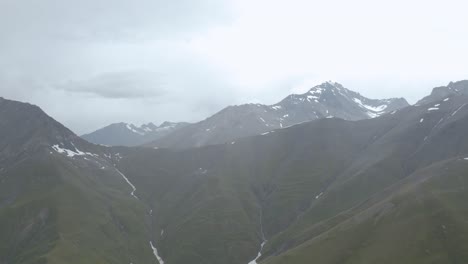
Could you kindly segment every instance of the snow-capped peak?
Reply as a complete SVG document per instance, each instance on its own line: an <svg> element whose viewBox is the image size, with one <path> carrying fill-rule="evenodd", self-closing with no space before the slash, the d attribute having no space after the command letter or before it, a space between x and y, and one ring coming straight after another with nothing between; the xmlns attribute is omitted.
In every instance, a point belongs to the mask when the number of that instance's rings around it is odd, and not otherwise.
<svg viewBox="0 0 468 264"><path fill-rule="evenodd" d="M127 129L133 132L138 134L143 135L145 134L145 130L140 127L136 127L136 126L132 124L128 124L127 122L126 127Z"/></svg>
<svg viewBox="0 0 468 264"><path fill-rule="evenodd" d="M173 129L178 125L177 123L169 122L165 122L158 126L152 123L144 124L140 126L139 127L133 124L125 123L124 124L126 128L132 132L143 136L150 133L159 131L164 130L168 130Z"/></svg>

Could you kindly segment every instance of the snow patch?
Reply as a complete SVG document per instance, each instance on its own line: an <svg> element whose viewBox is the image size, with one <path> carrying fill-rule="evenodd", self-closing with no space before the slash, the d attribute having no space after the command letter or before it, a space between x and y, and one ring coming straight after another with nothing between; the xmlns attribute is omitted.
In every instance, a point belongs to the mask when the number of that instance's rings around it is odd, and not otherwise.
<svg viewBox="0 0 468 264"><path fill-rule="evenodd" d="M160 264L164 264L164 263L163 259L159 256L157 248L153 245L152 241L150 241L150 245L153 251L153 253L159 263Z"/></svg>
<svg viewBox="0 0 468 264"><path fill-rule="evenodd" d="M134 194L136 190L136 188L129 180L124 174L117 169L116 170L123 178L132 189L131 196L132 196L136 199L140 199Z"/></svg>
<svg viewBox="0 0 468 264"><path fill-rule="evenodd" d="M270 107L275 110L283 109L282 108L282 106L277 105L275 106Z"/></svg>
<svg viewBox="0 0 468 264"><path fill-rule="evenodd" d="M87 156L85 155L96 157L99 155L88 152L83 152L76 148L73 144L73 143L71 144L75 147L75 151L68 149L60 147L58 144L52 146L52 149L61 154L65 154L68 156L66 157L83 156Z"/></svg>
<svg viewBox="0 0 468 264"><path fill-rule="evenodd" d="M367 113L369 117L374 118L380 116L382 113L388 106L384 104L376 107L369 105L364 104L361 100L357 98L353 98L353 101L359 105L362 108L369 110Z"/></svg>
<svg viewBox="0 0 468 264"><path fill-rule="evenodd" d="M421 124L424 120L424 118L421 118L420 122Z"/></svg>
<svg viewBox="0 0 468 264"><path fill-rule="evenodd" d="M315 100L313 101L317 102L317 99L319 99L319 97L312 95L308 95L307 98L310 103L311 100Z"/></svg>
<svg viewBox="0 0 468 264"><path fill-rule="evenodd" d="M263 241L261 245L260 251L258 253L257 257L253 260L248 263L249 264L257 264L257 260L262 256L262 253L261 253L263 249L267 242L268 241Z"/></svg>
<svg viewBox="0 0 468 264"><path fill-rule="evenodd" d="M134 127L134 125L126 124L126 128L131 131L140 135L144 135L146 134L139 131L137 131Z"/></svg>

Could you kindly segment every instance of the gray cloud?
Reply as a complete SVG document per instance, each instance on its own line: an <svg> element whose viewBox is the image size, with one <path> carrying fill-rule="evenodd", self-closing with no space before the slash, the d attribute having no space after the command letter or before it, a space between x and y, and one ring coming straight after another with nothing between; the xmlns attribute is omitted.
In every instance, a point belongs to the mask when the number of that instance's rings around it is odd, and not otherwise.
<svg viewBox="0 0 468 264"><path fill-rule="evenodd" d="M108 40L132 41L133 40L166 38L170 35L182 35L202 30L216 23L229 23L231 16L231 10L228 1L206 0L195 1L189 0L174 0L170 1L156 0L141 0L137 2L128 0L86 0L78 1L62 0L43 0L39 1L29 0L2 0L0 4L0 21L9 23L0 23L0 34L12 37L30 37L51 39L95 41Z"/></svg>
<svg viewBox="0 0 468 264"><path fill-rule="evenodd" d="M58 85L54 88L64 90L69 92L80 93L84 93L105 98L133 98L156 97L160 97L167 93L166 88L161 76L155 73L140 71L134 71L130 72L116 72L103 74L87 80L69 81Z"/></svg>
<svg viewBox="0 0 468 264"><path fill-rule="evenodd" d="M464 13L468 6L465 1L451 0L444 2L416 0L409 2L401 0L377 4L371 0L348 1L344 0L320 1L295 0L287 1L255 0L136 0L0 0L0 96L38 104L51 115L78 133L88 132L113 122L129 122L198 121L230 104L249 102L274 103L290 93L310 88L320 82L332 79L369 97L378 98L404 96L413 102L428 93L432 87L446 84L450 81L467 78L468 17Z"/></svg>

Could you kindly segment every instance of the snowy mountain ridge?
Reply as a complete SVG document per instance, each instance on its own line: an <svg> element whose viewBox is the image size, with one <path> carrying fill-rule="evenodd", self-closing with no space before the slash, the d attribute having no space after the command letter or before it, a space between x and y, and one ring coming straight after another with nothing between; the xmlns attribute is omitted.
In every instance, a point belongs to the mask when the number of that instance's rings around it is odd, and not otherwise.
<svg viewBox="0 0 468 264"><path fill-rule="evenodd" d="M183 148L225 143L243 137L262 134L269 131L319 119L334 117L352 121L373 118L401 109L409 105L404 98L378 99L370 99L343 87L341 84L329 81L313 87L307 92L303 94L291 94L278 103L272 105L248 104L230 106L202 121L188 126L157 140L149 145L155 147Z"/></svg>

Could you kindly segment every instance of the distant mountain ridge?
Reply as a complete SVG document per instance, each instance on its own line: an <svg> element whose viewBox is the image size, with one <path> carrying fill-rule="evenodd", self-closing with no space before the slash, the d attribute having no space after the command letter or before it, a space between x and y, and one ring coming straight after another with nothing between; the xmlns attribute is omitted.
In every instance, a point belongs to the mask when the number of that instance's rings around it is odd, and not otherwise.
<svg viewBox="0 0 468 264"><path fill-rule="evenodd" d="M446 86L437 87L432 90L431 94L425 97L417 102L416 105L421 105L429 103L435 101L440 100L447 97L455 95L468 95L468 80L461 80L463 81L451 82Z"/></svg>
<svg viewBox="0 0 468 264"><path fill-rule="evenodd" d="M280 102L274 105L248 104L227 107L214 115L200 122L192 124L158 139L148 145L154 147L179 148L185 148L224 143L243 137L261 134L269 131L323 118L335 117L351 121L372 118L409 106L408 102L403 98L381 99L370 99L343 87L340 83L330 81L314 87L304 94L293 94L288 96Z"/></svg>
<svg viewBox="0 0 468 264"><path fill-rule="evenodd" d="M169 122L166 121L159 126L152 123L144 124L140 126L137 126L133 124L125 123L115 123L88 134L82 135L82 138L92 143L110 146L135 146L144 144L165 136L189 124L188 123L180 122L181 123Z"/></svg>

